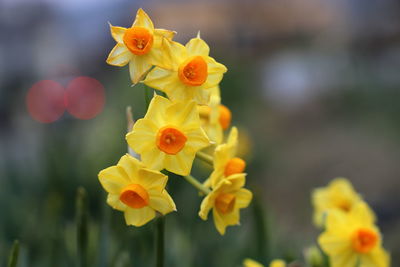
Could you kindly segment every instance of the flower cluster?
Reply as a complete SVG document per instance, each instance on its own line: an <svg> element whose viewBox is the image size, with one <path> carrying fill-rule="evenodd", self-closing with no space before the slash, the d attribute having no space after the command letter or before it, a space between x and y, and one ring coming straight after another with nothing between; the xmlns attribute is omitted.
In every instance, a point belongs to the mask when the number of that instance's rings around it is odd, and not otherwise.
<svg viewBox="0 0 400 267"><path fill-rule="evenodd" d="M314 208L314 219L317 226L325 228L323 232L319 237L318 242L322 249L329 257L331 267L352 267L356 266L363 267L373 266L378 267L386 267L390 266L390 258L388 254L382 247L382 237L376 223L376 216L372 210L359 194L355 192L352 186L348 180L343 178L337 178L324 188L319 188L314 191L312 197Z"/></svg>
<svg viewBox="0 0 400 267"><path fill-rule="evenodd" d="M129 64L130 77L133 84L140 82L160 92L160 95L154 94L144 118L137 120L125 138L129 146L140 157L140 161L127 153L116 165L99 172L99 179L104 189L108 192L107 203L113 208L124 212L127 225L141 226L154 218L157 212L163 215L176 210L174 201L165 189L168 179L168 172L181 175L205 195L198 214L203 220L207 220L208 214L212 209L215 226L220 234L224 234L227 226L239 224L239 211L248 206L252 198L252 193L244 188L246 176L245 171L245 161L237 157L238 131L234 126L224 144L224 131L230 128L232 114L226 106L222 105L219 84L227 70L225 66L215 61L210 55L210 48L199 34L185 45L173 41L175 32L162 29L156 29L148 16L143 10L139 8L133 25L129 28L110 26L112 36L117 43L108 56L107 63L116 66L124 66ZM209 177L203 184L190 175L195 156L207 161L215 168Z"/></svg>

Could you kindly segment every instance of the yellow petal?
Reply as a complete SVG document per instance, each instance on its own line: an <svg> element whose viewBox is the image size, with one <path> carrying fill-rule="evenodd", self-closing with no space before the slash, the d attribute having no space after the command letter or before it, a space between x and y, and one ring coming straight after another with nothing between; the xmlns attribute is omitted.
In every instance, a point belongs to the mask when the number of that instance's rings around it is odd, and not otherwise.
<svg viewBox="0 0 400 267"><path fill-rule="evenodd" d="M191 152L195 153L200 150L210 145L211 144L208 138L203 129L199 128L185 133L188 139L186 143L185 148L190 150Z"/></svg>
<svg viewBox="0 0 400 267"><path fill-rule="evenodd" d="M246 208L250 203L252 199L252 193L250 190L242 188L235 194L236 196L236 207L241 208Z"/></svg>
<svg viewBox="0 0 400 267"><path fill-rule="evenodd" d="M137 27L143 27L149 29L152 33L154 29L154 26L151 20L147 14L144 10L140 8L137 13L136 18L132 26L132 27L136 26Z"/></svg>
<svg viewBox="0 0 400 267"><path fill-rule="evenodd" d="M123 37L127 29L123 27L119 27L111 25L111 23L109 23L111 34L114 40L118 43L124 44L123 43Z"/></svg>
<svg viewBox="0 0 400 267"><path fill-rule="evenodd" d="M169 122L174 125L180 125L180 129L185 132L188 130L199 129L200 127L200 122L199 113L197 108L197 104L193 101L187 102L176 102L169 106L166 111L165 115L169 118Z"/></svg>
<svg viewBox="0 0 400 267"><path fill-rule="evenodd" d="M120 211L124 211L128 208L127 207L125 204L121 202L119 198L120 197L119 193L118 195L114 194L108 194L107 199L107 204L109 205L113 208Z"/></svg>
<svg viewBox="0 0 400 267"><path fill-rule="evenodd" d="M364 201L359 201L350 212L350 216L354 216L358 221L363 223L364 224L368 224L373 225L375 221L375 216L373 212L370 208Z"/></svg>
<svg viewBox="0 0 400 267"><path fill-rule="evenodd" d="M218 232L222 235L224 235L227 226L219 213L216 209L213 209L213 218L215 226L216 227Z"/></svg>
<svg viewBox="0 0 400 267"><path fill-rule="evenodd" d="M164 215L173 211L176 211L176 207L174 202L170 195L164 190L161 192L155 190L151 190L149 191L150 199L150 207L163 214Z"/></svg>
<svg viewBox="0 0 400 267"><path fill-rule="evenodd" d="M166 122L165 116L167 108L171 105L171 101L164 97L157 95L152 98L152 99L149 105L149 107L145 116L146 119L150 120L159 128L165 126Z"/></svg>
<svg viewBox="0 0 400 267"><path fill-rule="evenodd" d="M216 196L212 193L210 193L204 198L201 204L199 214L200 218L204 220L207 220L209 211L213 208L215 197Z"/></svg>
<svg viewBox="0 0 400 267"><path fill-rule="evenodd" d="M162 29L155 29L154 32L154 44L152 44L156 47L160 47L162 44L162 40L163 38L167 38L168 40L172 40L174 37L176 33L176 32L168 30ZM162 38L157 38L157 37L161 37Z"/></svg>
<svg viewBox="0 0 400 267"><path fill-rule="evenodd" d="M129 208L125 211L124 216L125 214L125 220L127 225L131 225L139 227L145 224L151 220L155 217L155 212L152 208L148 207L146 207L139 209L135 209Z"/></svg>
<svg viewBox="0 0 400 267"><path fill-rule="evenodd" d="M137 179L139 168L143 167L143 165L135 158L128 154L127 154L122 157L121 158L117 165L123 168L127 175L128 175L130 182L135 182L138 180Z"/></svg>
<svg viewBox="0 0 400 267"><path fill-rule="evenodd" d="M372 252L361 256L361 266L364 267L387 267L391 266L390 263L390 257L388 253L381 247L378 247L378 248L372 251Z"/></svg>
<svg viewBox="0 0 400 267"><path fill-rule="evenodd" d="M120 66L120 67L125 65L132 59L132 55L130 51L126 48L124 44L122 44L118 43L112 50L109 55L106 61L109 64L115 66Z"/></svg>
<svg viewBox="0 0 400 267"><path fill-rule="evenodd" d="M112 166L110 167L105 169L101 171L98 175L99 180L104 189L108 192L114 194L119 194L122 188L128 184L129 184L129 180L128 176L122 167L116 166Z"/></svg>
<svg viewBox="0 0 400 267"><path fill-rule="evenodd" d="M190 88L188 89L192 90L194 89L194 93L193 98L198 104L206 104L210 102L211 91L203 85L203 86L194 87L194 88Z"/></svg>
<svg viewBox="0 0 400 267"><path fill-rule="evenodd" d="M179 43L164 38L162 44L164 51L165 51L163 60L165 63L164 65L170 70L172 70L177 71L181 63L183 63L188 57L186 47Z"/></svg>
<svg viewBox="0 0 400 267"><path fill-rule="evenodd" d="M192 38L186 45L188 56L208 56L209 54L210 49L206 42L200 38Z"/></svg>
<svg viewBox="0 0 400 267"><path fill-rule="evenodd" d="M349 250L337 255L333 256L335 257L330 257L330 267L352 267L356 266L358 258L359 257L350 250Z"/></svg>
<svg viewBox="0 0 400 267"><path fill-rule="evenodd" d="M170 155L166 154L165 156L164 163L165 168L170 171L176 174L184 176L190 174L191 167L195 157L195 153L189 152L184 148L180 152L175 155Z"/></svg>
<svg viewBox="0 0 400 267"><path fill-rule="evenodd" d="M153 190L157 191L161 193L164 190L168 180L168 177L158 171L156 171L149 169L144 169L146 168L139 170L140 184L147 190Z"/></svg>
<svg viewBox="0 0 400 267"><path fill-rule="evenodd" d="M225 188L228 188L229 192L235 192L241 188L245 185L245 180L246 174L244 173L236 173L238 174L233 174L226 178L231 184L229 186L227 185L226 184Z"/></svg>
<svg viewBox="0 0 400 267"><path fill-rule="evenodd" d="M164 163L166 154L158 149L155 145L154 148L147 150L141 154L141 157L144 164L149 168L156 170L162 170L164 167Z"/></svg>
<svg viewBox="0 0 400 267"><path fill-rule="evenodd" d="M129 71L132 83L135 84L142 80L152 66L152 65L148 57L149 56L144 55L142 56L132 56L132 60L129 63Z"/></svg>
<svg viewBox="0 0 400 267"><path fill-rule="evenodd" d="M158 67L156 67L150 71L147 75L145 80L142 82L144 83L148 86L162 91L166 92L166 88L170 88L175 79L175 81L179 81L179 78L174 76L172 71L163 69Z"/></svg>
<svg viewBox="0 0 400 267"><path fill-rule="evenodd" d="M321 247L323 251L329 255L337 255L345 253L347 251L352 251L350 240L345 236L337 235L326 232L320 235L318 239L318 243Z"/></svg>
<svg viewBox="0 0 400 267"><path fill-rule="evenodd" d="M136 152L140 154L147 150L152 148L155 144L156 137L157 131L152 121L145 119L140 119L135 123L131 132L126 135L126 139L129 146Z"/></svg>

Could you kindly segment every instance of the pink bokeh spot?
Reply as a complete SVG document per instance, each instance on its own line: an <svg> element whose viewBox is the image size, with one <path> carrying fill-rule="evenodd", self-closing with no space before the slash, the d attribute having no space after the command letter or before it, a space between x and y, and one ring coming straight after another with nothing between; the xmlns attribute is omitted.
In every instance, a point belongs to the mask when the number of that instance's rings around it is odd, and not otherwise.
<svg viewBox="0 0 400 267"><path fill-rule="evenodd" d="M74 79L69 83L66 89L64 99L66 108L70 114L79 119L87 120L93 118L101 112L104 106L105 102L105 91L103 86L100 82L95 79L88 77L82 76Z"/></svg>
<svg viewBox="0 0 400 267"><path fill-rule="evenodd" d="M29 90L26 97L26 104L28 111L32 118L42 123L49 123L53 122L57 120L61 117L65 110L64 97L64 87L58 83L54 81L50 80L43 80L34 84Z"/></svg>

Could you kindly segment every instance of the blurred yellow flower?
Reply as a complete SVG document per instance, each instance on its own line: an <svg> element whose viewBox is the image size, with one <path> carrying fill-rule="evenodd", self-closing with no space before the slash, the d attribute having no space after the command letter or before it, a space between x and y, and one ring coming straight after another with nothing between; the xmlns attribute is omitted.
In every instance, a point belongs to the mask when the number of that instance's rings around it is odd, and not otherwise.
<svg viewBox="0 0 400 267"><path fill-rule="evenodd" d="M348 213L344 213L337 210L331 210L327 216L325 227L327 228L319 237L318 242L323 251L329 256L331 267L352 267L356 266L363 267L388 267L390 264L390 259L388 254L382 247L382 242L379 230L374 223L375 218L371 213L368 206L363 202L358 202Z"/></svg>
<svg viewBox="0 0 400 267"><path fill-rule="evenodd" d="M238 131L236 127L233 127L230 132L228 138L227 143L223 144L217 146L214 153L213 170L209 178L205 181L204 185L208 187L215 187L221 180L230 176L234 174L243 173L245 169L246 165L245 161L237 156L235 158L238 144Z"/></svg>
<svg viewBox="0 0 400 267"><path fill-rule="evenodd" d="M127 225L142 226L154 218L157 211L164 215L168 213L176 210L175 203L165 189L168 177L159 172L148 169L139 161L126 153L120 160L116 166L112 166L103 170L98 174L99 180L104 189L108 192L107 203L113 208L124 212L125 220Z"/></svg>
<svg viewBox="0 0 400 267"><path fill-rule="evenodd" d="M223 129L221 124L219 120L219 101L217 97L212 96L210 100L210 105L198 105L198 109L201 121L201 125L204 130L211 141L216 144L220 144L223 140Z"/></svg>
<svg viewBox="0 0 400 267"><path fill-rule="evenodd" d="M277 259L278 260L274 260L270 263L270 267L285 267L286 265L286 264L283 260Z"/></svg>
<svg viewBox="0 0 400 267"><path fill-rule="evenodd" d="M347 213L351 211L355 204L356 204L362 200L361 196L355 192L352 185L347 179L343 178L337 178L332 180L327 187L318 188L313 191L312 197L312 201L314 208L314 222L317 226L322 227L324 223L324 219L327 213L332 210L339 210L340 212Z"/></svg>
<svg viewBox="0 0 400 267"><path fill-rule="evenodd" d="M162 43L163 37L172 40L175 32L161 29L155 29L151 20L145 12L140 8L137 13L136 18L133 24L130 28L117 27L110 24L111 35L117 43L110 53L106 61L108 64L116 66L124 66L129 63L130 76L133 84L135 84L140 81L153 65L162 65Z"/></svg>
<svg viewBox="0 0 400 267"><path fill-rule="evenodd" d="M262 264L251 259L245 259L243 263L244 267L265 267ZM270 264L269 266L272 267L285 267L286 265L284 261L280 260L273 260Z"/></svg>
<svg viewBox="0 0 400 267"><path fill-rule="evenodd" d="M151 102L144 118L139 120L135 123L131 132L127 134L126 138L129 145L134 151L141 155L142 162L151 169L160 170L164 169L180 175L189 175L196 152L211 144L204 131L200 126L200 121L196 103L194 101L184 102L172 102L166 98L156 95Z"/></svg>
<svg viewBox="0 0 400 267"><path fill-rule="evenodd" d="M243 263L243 266L246 267L264 267L264 265L262 265L262 264L251 259L245 259Z"/></svg>
<svg viewBox="0 0 400 267"><path fill-rule="evenodd" d="M202 201L199 215L203 220L207 220L209 211L213 209L213 217L214 223L218 231L222 235L224 235L226 227L230 225L235 225L239 224L240 214L240 209L245 208L250 204L252 197L252 192L242 187L245 185L245 174L242 173L232 175L226 179L222 180Z"/></svg>
<svg viewBox="0 0 400 267"><path fill-rule="evenodd" d="M165 49L164 60L164 66L156 67L148 73L147 77L143 82L147 85L166 93L170 99L174 101L179 100L186 101L194 99L198 104L208 104L211 91L210 89L218 85L222 79L224 74L227 70L225 66L216 62L213 58L209 57L209 47L199 36L192 39L184 46L176 42L164 39L163 44Z"/></svg>

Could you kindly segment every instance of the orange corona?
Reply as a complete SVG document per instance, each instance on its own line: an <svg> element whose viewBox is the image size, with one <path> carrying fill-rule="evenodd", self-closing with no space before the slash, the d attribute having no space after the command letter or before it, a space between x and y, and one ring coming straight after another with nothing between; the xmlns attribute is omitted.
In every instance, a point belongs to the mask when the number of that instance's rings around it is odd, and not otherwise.
<svg viewBox="0 0 400 267"><path fill-rule="evenodd" d="M227 107L221 104L218 108L219 114L219 120L220 124L224 130L228 129L230 125L231 121L231 116L232 118L231 112Z"/></svg>
<svg viewBox="0 0 400 267"><path fill-rule="evenodd" d="M180 65L178 72L179 79L185 84L191 86L199 86L203 84L207 79L208 73L208 67L206 62L203 58L202 56L196 56L189 59Z"/></svg>
<svg viewBox="0 0 400 267"><path fill-rule="evenodd" d="M168 126L167 126L160 129L157 135L157 138L156 143L158 148L162 151L168 154L174 155L181 151L185 145L187 138L184 133L174 127Z"/></svg>
<svg viewBox="0 0 400 267"><path fill-rule="evenodd" d="M233 174L240 173L242 173L245 169L246 165L245 161L240 158L236 157L231 159L228 162L225 166L224 174L226 178L227 177Z"/></svg>
<svg viewBox="0 0 400 267"><path fill-rule="evenodd" d="M123 203L132 208L137 209L144 208L142 207L148 206L149 202L149 195L148 193L141 185L137 184L131 184L123 188L123 189L120 195L120 199Z"/></svg>
<svg viewBox="0 0 400 267"><path fill-rule="evenodd" d="M219 194L215 201L215 205L218 211L224 214L231 213L234 208L236 200L236 198L234 194L226 193L223 193Z"/></svg>
<svg viewBox="0 0 400 267"><path fill-rule="evenodd" d="M371 251L376 245L378 241L378 235L373 230L367 229L358 229L354 234L352 240L353 249L359 253L367 253Z"/></svg>
<svg viewBox="0 0 400 267"><path fill-rule="evenodd" d="M127 29L123 37L123 41L127 47L133 54L138 55L143 55L148 53L152 47L153 43L153 36L149 31L148 29L141 27L133 27L128 29Z"/></svg>

